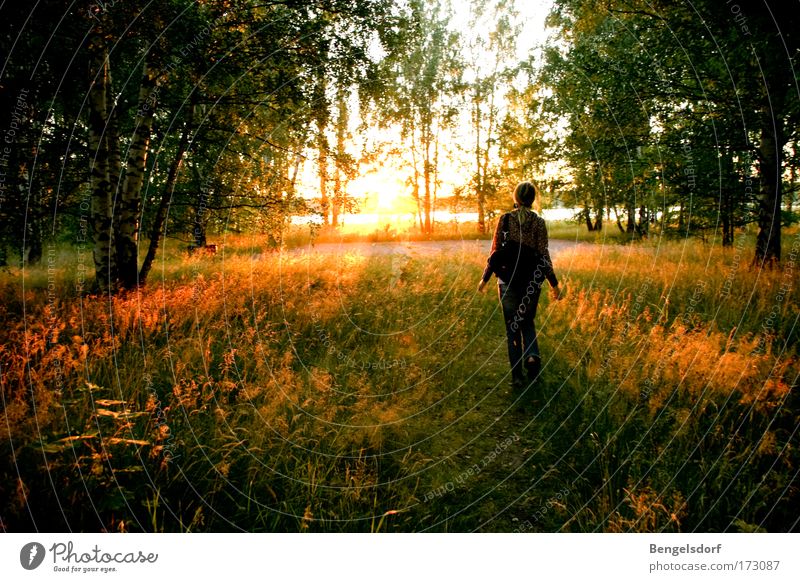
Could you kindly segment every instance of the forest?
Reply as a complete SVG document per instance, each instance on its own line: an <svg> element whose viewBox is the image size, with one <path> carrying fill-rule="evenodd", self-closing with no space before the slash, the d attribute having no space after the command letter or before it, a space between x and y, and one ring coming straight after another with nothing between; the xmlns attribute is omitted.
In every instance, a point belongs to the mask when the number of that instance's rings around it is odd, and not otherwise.
<svg viewBox="0 0 800 582"><path fill-rule="evenodd" d="M800 186L798 182L800 12L796 3L761 0L518 0L124 0L59 2L0 4L3 65L0 76L0 253L2 416L0 446L0 531L797 531L798 441ZM537 320L544 367L537 392L518 395L508 389L504 331L496 297L474 294L499 216L511 209L514 187L525 180L537 184L536 212L546 218L554 263L567 291L562 301L543 296Z"/></svg>
<svg viewBox="0 0 800 582"><path fill-rule="evenodd" d="M781 229L793 223L797 183L797 86L792 66L798 48L790 25L776 32L775 22L791 23L796 11L787 4L737 3L738 11L720 10L717 3L555 2L548 19L553 35L520 61L516 50L523 20L511 1L468 3L471 25L487 24L489 34L472 36L452 25L455 6L418 2L169 2L143 9L134 2L93 3L63 12L60 3L5 7L7 58L3 72L4 153L1 260L8 264L10 253L29 264L41 262L45 244L81 241L92 254L96 290L129 289L144 284L165 235L204 247L208 231L259 232L279 246L291 216L314 214L322 225L337 226L342 214L359 206L346 185L371 162L382 157L404 158L399 165L423 234L433 234L433 208L467 208L476 213L477 231L484 232L508 189L526 177L541 176L548 203L574 208L590 232L610 221L633 238L655 230L680 236L719 237L723 245L733 245L737 227L758 225L755 255L761 262L780 260ZM313 166L315 195L305 196L298 189L302 166ZM454 187L442 194L441 169L460 172ZM544 172L557 163L561 172Z"/></svg>

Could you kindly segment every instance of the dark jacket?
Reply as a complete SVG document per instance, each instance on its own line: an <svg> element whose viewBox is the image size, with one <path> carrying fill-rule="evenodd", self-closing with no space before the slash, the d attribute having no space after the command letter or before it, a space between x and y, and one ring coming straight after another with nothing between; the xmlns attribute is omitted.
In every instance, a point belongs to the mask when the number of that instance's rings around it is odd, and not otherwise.
<svg viewBox="0 0 800 582"><path fill-rule="evenodd" d="M531 210L519 209L501 216L497 224L493 238L490 256L500 247L503 239L503 229L505 225L508 240L525 245L531 248L542 258L544 278L554 287L559 284L554 272L548 246L548 238L545 220ZM483 275L483 281L488 282L494 272L488 260ZM521 225L520 216L525 213L523 222Z"/></svg>

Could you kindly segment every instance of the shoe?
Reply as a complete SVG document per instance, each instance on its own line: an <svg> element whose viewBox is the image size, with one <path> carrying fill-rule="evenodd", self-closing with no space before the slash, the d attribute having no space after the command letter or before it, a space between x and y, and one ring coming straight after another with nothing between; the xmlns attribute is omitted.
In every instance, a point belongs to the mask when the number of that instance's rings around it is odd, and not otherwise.
<svg viewBox="0 0 800 582"><path fill-rule="evenodd" d="M512 370L512 375L511 386L514 391L521 391L525 387L526 383L525 378L521 370L517 369Z"/></svg>
<svg viewBox="0 0 800 582"><path fill-rule="evenodd" d="M541 361L540 357L536 356L531 356L525 361L525 365L527 372L529 381L532 383L538 381L541 371Z"/></svg>

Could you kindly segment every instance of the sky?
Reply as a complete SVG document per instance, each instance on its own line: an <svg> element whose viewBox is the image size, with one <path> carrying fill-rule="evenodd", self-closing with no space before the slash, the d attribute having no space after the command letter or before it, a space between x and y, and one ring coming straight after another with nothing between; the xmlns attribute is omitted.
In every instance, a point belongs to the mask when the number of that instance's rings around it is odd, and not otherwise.
<svg viewBox="0 0 800 582"><path fill-rule="evenodd" d="M523 23L523 27L517 41L517 58L521 59L527 56L533 47L544 42L547 36L544 23L553 3L551 0L515 0L515 7ZM454 26L466 34L470 33L469 19L471 2L467 0L451 0L454 11Z"/></svg>

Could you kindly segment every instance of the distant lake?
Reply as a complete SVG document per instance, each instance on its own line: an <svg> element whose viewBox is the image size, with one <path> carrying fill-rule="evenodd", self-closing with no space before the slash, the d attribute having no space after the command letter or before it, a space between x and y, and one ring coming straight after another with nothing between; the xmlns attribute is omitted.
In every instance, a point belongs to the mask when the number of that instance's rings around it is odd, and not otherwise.
<svg viewBox="0 0 800 582"><path fill-rule="evenodd" d="M391 214L379 213L361 213L357 214L345 214L340 216L340 223L344 226L354 226L375 225L379 227L384 225L399 226L406 226L416 221L416 215L411 213ZM448 211L437 211L432 213L432 220L437 223L477 223L478 216L476 212L453 213ZM541 215L548 221L570 220L578 210L570 208L543 209ZM315 215L292 216L292 224L304 224L321 223L320 217Z"/></svg>

